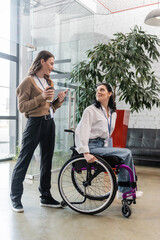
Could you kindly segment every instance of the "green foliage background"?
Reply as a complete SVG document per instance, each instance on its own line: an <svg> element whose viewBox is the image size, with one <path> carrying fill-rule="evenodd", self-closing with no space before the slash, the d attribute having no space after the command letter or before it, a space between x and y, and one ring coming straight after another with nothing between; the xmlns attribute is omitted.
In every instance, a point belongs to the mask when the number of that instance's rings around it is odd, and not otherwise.
<svg viewBox="0 0 160 240"><path fill-rule="evenodd" d="M151 109L155 105L158 107L160 103L159 99L160 87L159 81L152 68L152 63L155 61L159 61L160 54L157 47L160 46L160 40L154 35L148 34L141 29L141 27L136 26L127 34L119 33L114 34L114 38L110 40L107 44L98 44L92 49L87 51L87 61L82 61L72 69L70 81L73 83L79 84L76 91L77 97L77 107L76 116L78 122L85 108L92 103L92 101L95 97L96 85L101 82L106 82L112 85L114 92L114 97L116 100L116 93L119 97L119 100L124 100L130 107L131 112L138 112L146 107L147 109Z"/></svg>

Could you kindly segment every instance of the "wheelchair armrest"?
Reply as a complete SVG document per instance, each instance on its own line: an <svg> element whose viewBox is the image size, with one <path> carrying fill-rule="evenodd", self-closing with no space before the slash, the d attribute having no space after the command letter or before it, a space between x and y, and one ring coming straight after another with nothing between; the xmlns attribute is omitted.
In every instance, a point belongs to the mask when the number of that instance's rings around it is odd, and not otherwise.
<svg viewBox="0 0 160 240"><path fill-rule="evenodd" d="M75 146L71 146L73 147L70 147L70 149L72 152L72 156L79 155L75 148Z"/></svg>
<svg viewBox="0 0 160 240"><path fill-rule="evenodd" d="M70 129L65 129L64 132L76 133L72 130Z"/></svg>

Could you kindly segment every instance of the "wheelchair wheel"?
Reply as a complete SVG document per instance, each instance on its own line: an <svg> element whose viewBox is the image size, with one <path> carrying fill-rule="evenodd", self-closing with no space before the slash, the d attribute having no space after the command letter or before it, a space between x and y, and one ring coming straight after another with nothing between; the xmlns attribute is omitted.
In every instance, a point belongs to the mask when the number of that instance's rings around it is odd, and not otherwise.
<svg viewBox="0 0 160 240"><path fill-rule="evenodd" d="M69 207L78 212L82 213L91 214L95 214L100 212L108 208L113 201L117 190L117 184L115 175L111 167L101 158L96 156L98 161L90 164L86 162L86 161L82 155L80 155L72 158L65 163L62 168L59 174L58 184L60 193L62 198L66 203Z"/></svg>
<svg viewBox="0 0 160 240"><path fill-rule="evenodd" d="M104 178L104 172L102 166L96 163L88 164L88 168L91 168L89 169L87 169L87 164L85 159L81 160L80 160L75 163L76 167L79 166L80 163L83 164L83 174L80 175L81 171L79 171L79 167L77 170L75 167L75 171L71 171L71 175L72 181L74 185L77 190L82 196L86 196L88 199L93 200L103 200L109 197L110 195L110 191L102 191L101 186L99 190L98 191L98 186L97 182L101 180L101 178ZM94 182L93 180L91 185L88 181L88 185L87 192L84 192L84 188L87 176L87 170L88 170L88 174L90 174L90 178L94 179ZM106 172L105 172L106 174L108 173ZM95 178L96 176L97 178L97 179ZM105 178L107 177L106 175Z"/></svg>
<svg viewBox="0 0 160 240"><path fill-rule="evenodd" d="M127 204L123 204L122 209L122 213L124 217L129 218L131 214L131 210L129 206Z"/></svg>

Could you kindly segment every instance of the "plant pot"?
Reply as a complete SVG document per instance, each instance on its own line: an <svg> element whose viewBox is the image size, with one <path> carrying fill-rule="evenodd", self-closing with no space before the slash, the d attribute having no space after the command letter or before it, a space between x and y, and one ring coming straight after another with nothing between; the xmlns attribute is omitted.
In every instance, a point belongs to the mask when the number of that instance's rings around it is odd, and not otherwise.
<svg viewBox="0 0 160 240"><path fill-rule="evenodd" d="M130 112L129 110L116 110L117 114L117 118L115 128L113 134L112 132L113 143L113 147L117 147L124 148L126 147L127 135L128 127Z"/></svg>

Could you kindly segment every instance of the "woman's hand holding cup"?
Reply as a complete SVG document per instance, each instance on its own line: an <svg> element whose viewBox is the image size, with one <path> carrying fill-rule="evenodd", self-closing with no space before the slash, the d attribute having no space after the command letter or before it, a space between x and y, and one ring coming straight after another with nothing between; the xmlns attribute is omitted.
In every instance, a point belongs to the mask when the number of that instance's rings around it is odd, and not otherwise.
<svg viewBox="0 0 160 240"><path fill-rule="evenodd" d="M45 100L46 99L47 102L52 102L54 98L54 88L50 86L49 86L47 87L46 87L42 94L42 96Z"/></svg>

